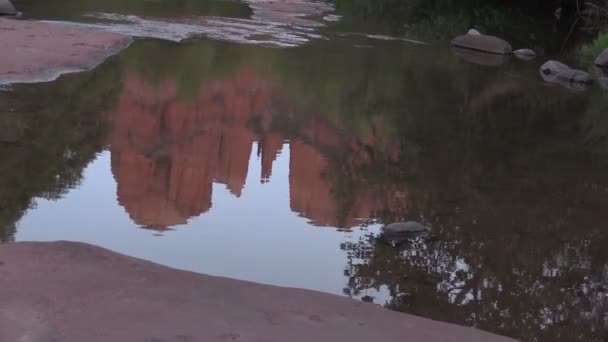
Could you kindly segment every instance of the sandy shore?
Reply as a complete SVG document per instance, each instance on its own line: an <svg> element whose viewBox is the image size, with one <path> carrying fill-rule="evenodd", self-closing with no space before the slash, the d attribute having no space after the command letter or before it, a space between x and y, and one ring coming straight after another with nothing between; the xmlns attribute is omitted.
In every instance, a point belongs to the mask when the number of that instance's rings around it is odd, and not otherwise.
<svg viewBox="0 0 608 342"><path fill-rule="evenodd" d="M131 43L131 38L123 35L87 29L74 25L34 21L0 18L0 84L19 83L27 83L53 80L65 73L87 70L93 68L111 55L120 51Z"/></svg>
<svg viewBox="0 0 608 342"><path fill-rule="evenodd" d="M379 306L323 293L264 285L176 270L86 244L69 242L41 243L24 243L0 244L0 341L56 342L108 341L151 342L218 341L296 342L301 341L396 342L417 341L434 342L461 341L465 342L513 340L470 328L453 325L389 311Z"/></svg>

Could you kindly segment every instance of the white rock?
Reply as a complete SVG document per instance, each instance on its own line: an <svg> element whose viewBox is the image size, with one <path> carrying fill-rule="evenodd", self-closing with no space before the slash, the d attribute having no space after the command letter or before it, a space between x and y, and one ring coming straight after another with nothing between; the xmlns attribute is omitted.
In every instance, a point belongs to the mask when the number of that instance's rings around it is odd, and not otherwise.
<svg viewBox="0 0 608 342"><path fill-rule="evenodd" d="M540 69L540 75L546 82L559 84L574 90L584 90L594 81L591 75L585 71L574 69L560 62L550 60L542 65Z"/></svg>
<svg viewBox="0 0 608 342"><path fill-rule="evenodd" d="M534 59L537 55L535 51L531 49L519 49L512 52L518 58L522 60L530 60Z"/></svg>

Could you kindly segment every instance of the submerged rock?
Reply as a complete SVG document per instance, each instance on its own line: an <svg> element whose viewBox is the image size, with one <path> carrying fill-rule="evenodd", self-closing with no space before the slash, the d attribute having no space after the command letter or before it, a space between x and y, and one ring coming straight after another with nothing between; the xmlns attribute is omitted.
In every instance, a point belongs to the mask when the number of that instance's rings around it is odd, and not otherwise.
<svg viewBox="0 0 608 342"><path fill-rule="evenodd" d="M16 83L33 83L53 80L66 73L88 70L96 66L110 56L122 50L130 44L131 38L117 34L87 29L75 24L68 24L34 21L13 20L5 18L0 18L0 85Z"/></svg>
<svg viewBox="0 0 608 342"><path fill-rule="evenodd" d="M495 36L485 35L465 34L467 35L462 35L455 38L451 41L451 45L455 47L477 51L491 54L504 55L508 55L512 53L512 48L510 44L504 40Z"/></svg>
<svg viewBox="0 0 608 342"><path fill-rule="evenodd" d="M602 68L608 68L608 49L607 47L595 60L595 65Z"/></svg>
<svg viewBox="0 0 608 342"><path fill-rule="evenodd" d="M18 15L19 13L13 5L9 0L0 0L0 16L7 15L11 16L14 15Z"/></svg>
<svg viewBox="0 0 608 342"><path fill-rule="evenodd" d="M564 86L570 89L577 90L585 90L593 81L592 76L588 73L581 70L574 69L560 62L554 61L551 60L543 64L540 69L540 74L544 81L551 83L556 83Z"/></svg>
<svg viewBox="0 0 608 342"><path fill-rule="evenodd" d="M537 55L535 51L531 49L520 49L513 51L513 54L519 59L527 61L530 60L534 59Z"/></svg>
<svg viewBox="0 0 608 342"><path fill-rule="evenodd" d="M430 237L431 233L431 229L429 227L425 226L418 222L412 221L405 222L398 222L389 224L381 228L383 238L391 242L400 242L417 238L417 237L421 237L425 238Z"/></svg>
<svg viewBox="0 0 608 342"><path fill-rule="evenodd" d="M468 62L479 65L486 66L498 66L503 64L507 61L508 57L507 55L491 54L473 50L454 47L452 47L452 50L455 55Z"/></svg>

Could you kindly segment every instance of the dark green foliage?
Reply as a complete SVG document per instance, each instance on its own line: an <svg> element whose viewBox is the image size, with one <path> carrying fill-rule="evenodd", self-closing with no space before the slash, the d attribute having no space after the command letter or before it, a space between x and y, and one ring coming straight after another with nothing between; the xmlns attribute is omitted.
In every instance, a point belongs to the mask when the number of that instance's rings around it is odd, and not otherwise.
<svg viewBox="0 0 608 342"><path fill-rule="evenodd" d="M120 89L116 87L116 72L109 62L107 65L93 72L66 76L55 82L32 85L21 85L8 92L0 92L0 121L7 126L15 126L23 128L16 135L8 131L0 131L0 241L9 241L14 233L16 223L30 206L34 204L37 197L53 200L61 198L68 190L78 185L84 168L104 146L107 127L101 114L115 103L115 96Z"/></svg>

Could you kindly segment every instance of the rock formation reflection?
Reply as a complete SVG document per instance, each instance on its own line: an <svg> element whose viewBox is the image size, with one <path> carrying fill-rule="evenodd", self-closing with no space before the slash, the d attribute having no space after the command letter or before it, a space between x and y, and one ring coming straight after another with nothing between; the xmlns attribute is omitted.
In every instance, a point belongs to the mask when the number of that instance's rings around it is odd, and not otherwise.
<svg viewBox="0 0 608 342"><path fill-rule="evenodd" d="M256 80L250 72L244 70L233 79L211 83L201 88L197 98L192 102L181 100L175 85L170 82L150 85L133 76L128 78L116 112L112 113L113 129L109 142L112 159L112 168L118 184L118 200L137 224L157 229L164 229L170 226L186 223L189 218L200 215L210 209L212 204L212 185L214 181L225 184L234 196L240 196L245 183L254 134L247 126L247 121L256 113L263 113L268 106L269 86Z"/></svg>
<svg viewBox="0 0 608 342"><path fill-rule="evenodd" d="M410 54L400 50L366 49L356 54L328 42L295 50L256 49L204 42L176 46L142 40L96 72L73 76L49 85L28 86L13 93L0 93L0 156L3 163L0 169L0 241L12 241L16 230L26 230L16 223L37 198L57 199L80 183L83 169L107 143L113 174L117 182L117 200L138 226L159 230L169 229L204 214L206 229L191 229L195 233L224 233L201 237L201 242L238 253L234 264L250 259L274 271L271 259L288 265L287 278L310 278L310 268L337 257L338 292L426 317L469 325L526 340L547 341L603 341L607 335L608 234L602 225L608 220L608 200L605 103L601 89L587 97L538 82L536 69L478 68L440 51L419 49ZM315 249L309 264L297 263L305 257L269 250L264 260L245 234L243 245L232 245L234 232L213 222L230 221L232 213L250 215L254 228L273 226L265 234L274 234L261 245L291 248L300 231L311 235L314 248L328 236L339 237L325 251ZM318 233L293 216L305 217L311 224L345 229L370 223L387 223L406 218L433 226L433 240L399 247L385 244L372 234L356 241L365 231L348 234ZM220 206L217 183L238 199L239 205L268 200L268 217L254 206L236 209ZM117 241L134 234L143 240L125 240L135 251L149 234L116 224ZM86 207L97 213L106 206L117 210L112 193L106 204L91 190ZM183 255L180 266L200 258L201 245L193 243L188 247L199 251ZM188 244L150 238L172 252ZM64 220L74 220L81 208L68 206ZM84 176L88 185L106 186L93 174ZM217 197L217 216L208 215ZM257 194L253 188L279 192ZM281 229L296 222L298 230ZM83 224L74 224L73 231L81 231ZM83 213L85 224L94 219ZM51 226L41 219L45 232ZM104 118L90 113L109 113ZM150 247L149 256L159 252ZM54 232L52 238L65 236Z"/></svg>
<svg viewBox="0 0 608 342"><path fill-rule="evenodd" d="M112 171L118 184L117 197L134 222L143 227L159 230L186 223L188 219L203 214L212 207L212 186L214 182L224 184L233 195L239 197L243 190L248 172L252 146L256 145L262 166L261 183L270 181L273 163L286 140L290 140L290 208L316 225L338 227L347 229L373 218L374 212L385 207L385 203L367 188L346 197L340 195L340 165L329 160L323 152L329 150L340 155L349 155L351 159L347 163L369 163L369 156L360 147L364 144L356 138L346 138L328 124L313 121L298 128L293 136L281 132L273 122L281 111L278 105L276 90L271 84L259 78L250 69L244 68L227 78L202 84L194 99L185 99L180 95L176 84L166 80L155 84L147 83L133 74L127 77L116 110L110 114L112 127L108 145L112 156ZM403 190L390 193L403 199Z"/></svg>

